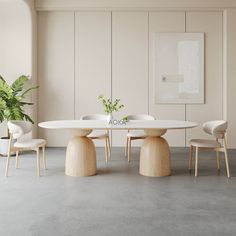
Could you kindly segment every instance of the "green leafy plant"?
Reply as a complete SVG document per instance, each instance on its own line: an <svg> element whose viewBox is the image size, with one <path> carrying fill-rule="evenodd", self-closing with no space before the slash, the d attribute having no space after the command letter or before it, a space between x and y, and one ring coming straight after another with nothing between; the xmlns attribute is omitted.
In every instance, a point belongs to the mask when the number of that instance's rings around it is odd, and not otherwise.
<svg viewBox="0 0 236 236"><path fill-rule="evenodd" d="M29 77L24 75L22 75L18 78L10 85L4 80L2 76L0 76L0 120L1 122L5 120L26 120L32 122L30 123L34 123L32 119L24 112L24 106L27 105L33 105L33 103L24 101L27 95L28 95L31 90L39 88L38 87L38 86L27 88L29 89L24 89L26 83L29 79Z"/></svg>
<svg viewBox="0 0 236 236"><path fill-rule="evenodd" d="M120 104L120 99L115 99L114 103L110 98L106 99L104 95L100 95L98 98L102 103L104 107L104 111L106 114L110 114L115 111L117 111L123 107L125 106L122 104Z"/></svg>
<svg viewBox="0 0 236 236"><path fill-rule="evenodd" d="M128 116L124 116L122 119L123 121L128 122Z"/></svg>

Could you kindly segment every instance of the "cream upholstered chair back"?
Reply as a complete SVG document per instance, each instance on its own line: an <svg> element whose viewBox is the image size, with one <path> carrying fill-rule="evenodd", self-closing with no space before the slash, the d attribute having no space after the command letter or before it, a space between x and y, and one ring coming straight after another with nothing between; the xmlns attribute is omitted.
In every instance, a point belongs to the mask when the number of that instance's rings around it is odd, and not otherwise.
<svg viewBox="0 0 236 236"><path fill-rule="evenodd" d="M207 122L203 124L203 130L207 133L214 136L214 137L218 139L218 138L223 139L225 135L228 125L228 122L223 120L217 120L213 121Z"/></svg>
<svg viewBox="0 0 236 236"><path fill-rule="evenodd" d="M83 120L107 120L107 115L101 114L93 114L89 115L86 115L81 117L80 119Z"/></svg>
<svg viewBox="0 0 236 236"><path fill-rule="evenodd" d="M32 138L31 136L32 130L32 123L27 121L13 120L9 121L8 121L7 125L10 133L12 133L12 137L15 139L22 141L24 140L24 141L28 140Z"/></svg>
<svg viewBox="0 0 236 236"><path fill-rule="evenodd" d="M230 173L228 155L227 151L226 132L228 126L228 122L223 120L215 120L213 121L209 121L203 124L203 129L206 133L211 135L215 137L216 139L217 140L201 139L194 139L190 140L190 146L189 165L189 169L191 172L192 166L192 156L193 148L197 149L196 150L195 159L195 176L198 176L198 155L199 149L211 149L215 151L216 151L217 169L219 173L220 169L220 159L219 152L224 152L225 156L225 162L226 166L227 176L230 177ZM218 140L218 139L222 139L222 145Z"/></svg>
<svg viewBox="0 0 236 236"><path fill-rule="evenodd" d="M11 152L16 152L16 164L15 166L17 170L18 166L19 152L26 150L33 150L37 152L37 173L39 177L40 175L40 148L42 148L43 154L43 159L44 169L46 169L46 160L45 151L46 141L43 139L32 139L32 123L27 121L11 120L12 121L8 121L7 125L10 133L10 141L8 147L8 154L7 158L5 176L8 176L9 166L11 156ZM11 142L12 138L18 140L15 142Z"/></svg>
<svg viewBox="0 0 236 236"><path fill-rule="evenodd" d="M153 116L145 114L139 114L135 115L128 115L127 118L129 120L155 120L155 118Z"/></svg>

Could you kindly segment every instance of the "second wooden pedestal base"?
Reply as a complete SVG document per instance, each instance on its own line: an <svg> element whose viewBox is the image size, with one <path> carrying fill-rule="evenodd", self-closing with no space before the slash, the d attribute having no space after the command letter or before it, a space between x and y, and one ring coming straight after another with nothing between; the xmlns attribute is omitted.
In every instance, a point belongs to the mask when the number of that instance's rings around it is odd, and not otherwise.
<svg viewBox="0 0 236 236"><path fill-rule="evenodd" d="M94 144L92 140L84 136L74 136L69 142L67 147L66 156L65 171L66 175L73 176L88 176L95 175L96 173L96 153Z"/></svg>
<svg viewBox="0 0 236 236"><path fill-rule="evenodd" d="M152 136L146 138L141 148L140 159L140 168L139 172L141 175L155 177L167 176L171 175L171 171L170 156L169 146L167 142L164 138L160 137Z"/></svg>

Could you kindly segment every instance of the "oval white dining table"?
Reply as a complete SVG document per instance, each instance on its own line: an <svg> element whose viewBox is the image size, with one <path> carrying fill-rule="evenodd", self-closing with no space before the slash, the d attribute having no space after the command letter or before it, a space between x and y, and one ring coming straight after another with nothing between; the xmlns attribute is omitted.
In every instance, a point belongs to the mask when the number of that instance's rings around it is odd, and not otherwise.
<svg viewBox="0 0 236 236"><path fill-rule="evenodd" d="M70 130L74 137L69 141L66 152L65 173L70 176L88 176L95 175L97 171L96 166L96 155L95 146L92 140L86 136L93 130L144 130L147 135L141 148L140 155L140 162L139 173L142 175L156 177L171 175L171 171L170 152L168 142L162 137L169 129L179 129L192 128L197 126L197 123L187 121L167 120L130 121L125 124L120 124L114 125L109 124L105 121L85 120L59 120L55 121L48 121L39 123L39 127L49 129L61 129Z"/></svg>

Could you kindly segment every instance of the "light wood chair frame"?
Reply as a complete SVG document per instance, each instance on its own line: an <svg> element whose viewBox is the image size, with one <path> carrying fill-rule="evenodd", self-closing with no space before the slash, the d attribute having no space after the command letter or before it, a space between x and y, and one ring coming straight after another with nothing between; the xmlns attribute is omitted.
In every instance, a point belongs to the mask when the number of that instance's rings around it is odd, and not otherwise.
<svg viewBox="0 0 236 236"><path fill-rule="evenodd" d="M220 173L220 159L219 152L223 152L225 157L225 160L227 177L230 178L230 172L228 156L227 147L226 132L223 136L222 141L223 139L223 145L222 145L219 147L199 147L192 145L190 145L189 156L189 169L190 173L192 169L192 164L193 150L194 146L196 148L195 153L195 177L199 176L198 175L198 168L199 150L201 149L208 150L212 150L216 152L216 156L217 168L218 173ZM217 143L219 139L217 137L216 139Z"/></svg>
<svg viewBox="0 0 236 236"><path fill-rule="evenodd" d="M111 155L111 150L110 135L109 130L106 130L106 134L108 135L100 137L98 136L99 137L94 136L96 137L89 137L89 134L87 137L93 140L103 140L104 138L105 142L105 152L106 164L108 161L108 157L112 156ZM88 119L88 117L92 117L101 116L106 116L102 114L92 114L90 115L85 115L81 117L80 116L80 120L100 120L98 119L90 118Z"/></svg>
<svg viewBox="0 0 236 236"><path fill-rule="evenodd" d="M103 137L89 137L89 136L87 137L93 140L97 140L95 139L103 140L104 138L105 142L105 152L106 164L108 161L108 156L110 159L111 154L111 150L110 137L109 130L106 130L107 136Z"/></svg>
<svg viewBox="0 0 236 236"><path fill-rule="evenodd" d="M11 133L10 131L10 137L8 147L8 152L6 166L5 172L5 176L8 177L9 171L9 167L11 155L12 152L16 152L16 156L15 167L17 170L19 167L19 152L26 151L36 151L37 155L37 175L40 176L40 148L42 148L43 158L43 162L44 170L46 170L46 157L45 153L46 141L42 144L38 145L36 148L32 148L28 147L27 148L23 147L14 147L14 145L12 145L13 135L12 131Z"/></svg>
<svg viewBox="0 0 236 236"><path fill-rule="evenodd" d="M126 158L127 156L128 162L130 162L131 156L131 141L134 140L138 140L147 138L145 137L131 137L127 136L126 139L125 154ZM128 130L128 134L130 131L131 130Z"/></svg>
<svg viewBox="0 0 236 236"><path fill-rule="evenodd" d="M148 136L142 137L134 137L126 136L126 140L125 153L125 157L127 157L129 163L131 159L131 141L134 140L142 140L146 138ZM151 117L155 120L156 119L152 116L150 115L146 115ZM130 132L129 128L128 130L128 134ZM139 114L136 115L139 116ZM141 116L143 115L141 114L140 114ZM132 116L134 115L129 115ZM144 118L143 120L145 120Z"/></svg>

